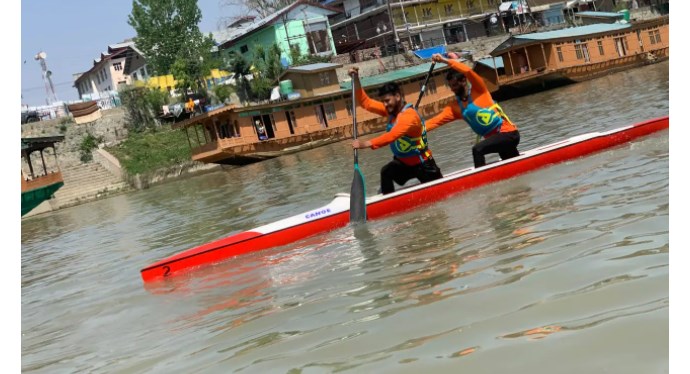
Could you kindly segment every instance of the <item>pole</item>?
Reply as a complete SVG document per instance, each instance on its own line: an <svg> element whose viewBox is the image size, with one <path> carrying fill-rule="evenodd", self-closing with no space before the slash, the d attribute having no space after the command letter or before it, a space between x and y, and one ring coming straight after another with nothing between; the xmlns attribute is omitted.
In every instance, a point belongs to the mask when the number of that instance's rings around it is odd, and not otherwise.
<svg viewBox="0 0 690 374"><path fill-rule="evenodd" d="M399 54L400 52L400 47L399 49L400 40L395 26L392 17L392 11L390 3L390 0L386 0L386 4L387 4L389 18L393 32L395 40L396 51L397 50Z"/></svg>

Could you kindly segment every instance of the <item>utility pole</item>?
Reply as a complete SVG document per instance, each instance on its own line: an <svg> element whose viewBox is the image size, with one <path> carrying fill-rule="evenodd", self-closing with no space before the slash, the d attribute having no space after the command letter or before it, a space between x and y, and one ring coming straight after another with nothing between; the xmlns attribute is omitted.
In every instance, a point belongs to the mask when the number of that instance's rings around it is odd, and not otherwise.
<svg viewBox="0 0 690 374"><path fill-rule="evenodd" d="M45 86L46 93L47 97L47 104L50 105L58 101L51 78L52 72L48 70L45 60L48 55L44 52L39 52L34 58L39 61L42 69L42 76Z"/></svg>
<svg viewBox="0 0 690 374"><path fill-rule="evenodd" d="M413 49L413 43L410 32L409 27L409 25L406 19L406 17L403 5L402 4L402 0L400 0L399 3L403 19L403 20L405 24L408 36L408 39L410 44L410 48Z"/></svg>
<svg viewBox="0 0 690 374"><path fill-rule="evenodd" d="M390 2L390 0L386 0L387 5L388 9L389 21L390 19L391 26L393 30L395 41L396 50L400 53L400 47L399 49L400 42L395 25L394 24L392 16L392 12Z"/></svg>

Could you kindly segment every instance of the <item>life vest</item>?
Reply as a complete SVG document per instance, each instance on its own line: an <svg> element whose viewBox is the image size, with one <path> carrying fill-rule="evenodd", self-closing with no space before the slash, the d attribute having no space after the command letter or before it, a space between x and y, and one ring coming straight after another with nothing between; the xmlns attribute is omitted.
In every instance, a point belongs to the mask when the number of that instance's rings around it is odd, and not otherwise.
<svg viewBox="0 0 690 374"><path fill-rule="evenodd" d="M424 162L429 156L425 122L423 118L411 104L406 104L400 113L410 108L414 109L421 121L422 127L422 133L420 137L411 138L406 135L397 139L389 145L394 155L398 157L406 157L417 156L420 158L420 162ZM389 116L389 120L385 131L389 133L397 121L393 122L396 117Z"/></svg>
<svg viewBox="0 0 690 374"><path fill-rule="evenodd" d="M459 96L456 96L463 118L474 132L480 136L484 136L496 130L500 130L500 128L503 123L504 118L508 119L500 107L496 102L488 108L482 108L474 104L471 95L469 95L467 106L463 106L463 102Z"/></svg>

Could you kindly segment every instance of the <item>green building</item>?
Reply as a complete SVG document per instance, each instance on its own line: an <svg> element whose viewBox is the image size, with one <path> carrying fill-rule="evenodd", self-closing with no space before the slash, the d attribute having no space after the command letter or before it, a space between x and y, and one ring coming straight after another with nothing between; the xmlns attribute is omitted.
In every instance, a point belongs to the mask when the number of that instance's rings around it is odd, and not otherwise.
<svg viewBox="0 0 690 374"><path fill-rule="evenodd" d="M284 64L290 64L290 48L298 45L302 55L318 55L322 56L335 55L335 47L331 33L328 16L340 13L338 9L303 0L299 0L294 3L267 17L257 20L243 18L227 27L229 28L214 33L214 38L218 44L218 50L221 57L226 57L233 52L237 52L250 62L253 58L253 50L255 45L262 45L268 47L276 43L282 52L281 57Z"/></svg>

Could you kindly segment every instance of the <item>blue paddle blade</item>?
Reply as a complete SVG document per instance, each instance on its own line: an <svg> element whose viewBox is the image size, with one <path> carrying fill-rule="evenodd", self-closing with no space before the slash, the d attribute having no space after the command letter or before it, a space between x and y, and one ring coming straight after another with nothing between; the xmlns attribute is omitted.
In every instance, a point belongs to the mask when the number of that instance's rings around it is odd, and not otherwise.
<svg viewBox="0 0 690 374"><path fill-rule="evenodd" d="M354 176L351 188L350 199L350 222L354 223L366 221L365 185L363 173L360 169L358 164L355 164L354 169Z"/></svg>

